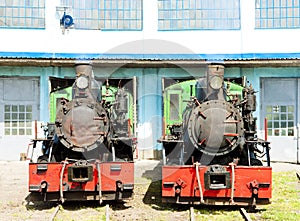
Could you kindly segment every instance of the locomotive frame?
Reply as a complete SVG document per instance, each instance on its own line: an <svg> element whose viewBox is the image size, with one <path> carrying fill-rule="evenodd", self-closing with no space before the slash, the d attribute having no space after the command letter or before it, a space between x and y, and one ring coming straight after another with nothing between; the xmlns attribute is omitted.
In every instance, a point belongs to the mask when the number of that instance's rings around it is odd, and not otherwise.
<svg viewBox="0 0 300 221"><path fill-rule="evenodd" d="M256 134L256 120L252 114L256 108L255 92L251 85L247 86L245 78L232 80L226 83L228 89L225 89L224 78L224 66L219 64L208 64L206 72L206 78L177 83L164 89L164 114L162 138L157 142L162 143L163 149L162 184L162 201L167 203L221 205L235 205L255 207L257 205L269 204L272 194L272 168L270 167L269 142L258 138ZM265 167L258 158L266 157ZM192 91L195 85L196 90ZM232 82L241 82L241 84Z"/></svg>
<svg viewBox="0 0 300 221"><path fill-rule="evenodd" d="M112 99L111 93L101 93L101 87L94 78L92 68L89 64L81 64L76 66L76 79L72 87L72 99L60 98L56 98L56 116L55 123L48 123L45 133L45 138L37 138L33 139L33 152L37 147L37 143L42 143L42 154L36 162L29 162L29 200L34 202L37 201L56 201L62 203L66 201L76 201L97 200L101 203L105 200L122 200L132 198L134 186L134 169L133 154L135 146L135 139L132 132L130 110L132 100L130 93L122 88L113 88L114 96ZM108 83L105 87L108 89Z"/></svg>

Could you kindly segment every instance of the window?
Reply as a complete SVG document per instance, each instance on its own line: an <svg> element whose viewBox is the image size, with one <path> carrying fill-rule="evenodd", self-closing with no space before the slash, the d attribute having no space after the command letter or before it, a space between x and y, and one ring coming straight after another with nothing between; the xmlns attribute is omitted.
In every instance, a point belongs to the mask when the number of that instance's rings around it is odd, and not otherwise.
<svg viewBox="0 0 300 221"><path fill-rule="evenodd" d="M240 0L158 0L158 30L195 30L199 29L206 30L233 30L240 29Z"/></svg>
<svg viewBox="0 0 300 221"><path fill-rule="evenodd" d="M72 8L73 15L75 27L77 29L108 30L142 30L142 0L87 0L83 1L73 0L62 0L64 6L71 6Z"/></svg>
<svg viewBox="0 0 300 221"><path fill-rule="evenodd" d="M256 13L255 18L256 22L255 27L260 29L285 28L300 28L300 0L256 0L255 13Z"/></svg>
<svg viewBox="0 0 300 221"><path fill-rule="evenodd" d="M282 105L270 106L270 105L266 107L267 111L266 110L267 115L268 125L268 135L273 136L294 136L294 113L295 109L293 105L288 105L286 106Z"/></svg>
<svg viewBox="0 0 300 221"><path fill-rule="evenodd" d="M5 135L32 135L32 105L5 105L4 108L4 125Z"/></svg>
<svg viewBox="0 0 300 221"><path fill-rule="evenodd" d="M41 29L45 28L45 0L0 0L0 28L30 28Z"/></svg>
<svg viewBox="0 0 300 221"><path fill-rule="evenodd" d="M170 121L179 120L180 116L179 118L179 94L170 94L170 100L169 98L170 105L169 103L170 107Z"/></svg>

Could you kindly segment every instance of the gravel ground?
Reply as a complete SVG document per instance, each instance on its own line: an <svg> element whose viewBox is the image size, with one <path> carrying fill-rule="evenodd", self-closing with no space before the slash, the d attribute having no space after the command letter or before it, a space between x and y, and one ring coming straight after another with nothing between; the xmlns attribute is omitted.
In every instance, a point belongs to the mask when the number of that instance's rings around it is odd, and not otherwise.
<svg viewBox="0 0 300 221"><path fill-rule="evenodd" d="M271 164L273 172L277 172L294 171L300 173L300 164L297 164L285 163L274 162L272 163Z"/></svg>
<svg viewBox="0 0 300 221"><path fill-rule="evenodd" d="M159 191L160 186L158 181L160 176L159 169L159 161L154 161L144 160L142 161L136 161L135 168L135 194L134 199L121 204L119 203L110 203L108 208L104 205L100 206L96 203L65 203L58 213L56 220L99 220L99 217L105 220L105 211L109 212L111 220L178 220L187 220L188 214L187 208L180 206L175 206L170 211L170 207L160 204ZM50 219L55 210L56 204L38 204L32 205L27 203L25 199L28 194L28 162L24 161L20 162L16 161L0 161L0 221L15 220L41 221ZM300 173L300 165L284 163L272 163L273 172L292 171Z"/></svg>

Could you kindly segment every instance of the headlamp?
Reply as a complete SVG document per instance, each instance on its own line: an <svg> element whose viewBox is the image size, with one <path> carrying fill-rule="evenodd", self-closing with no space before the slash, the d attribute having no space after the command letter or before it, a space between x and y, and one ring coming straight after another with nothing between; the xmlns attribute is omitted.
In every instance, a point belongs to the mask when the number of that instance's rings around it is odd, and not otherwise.
<svg viewBox="0 0 300 221"><path fill-rule="evenodd" d="M76 82L76 86L80 89L84 89L88 87L88 78L84 76L81 76L77 78Z"/></svg>
<svg viewBox="0 0 300 221"><path fill-rule="evenodd" d="M216 90L221 88L223 84L223 81L221 77L219 76L213 76L210 80L209 85L210 83L210 87Z"/></svg>

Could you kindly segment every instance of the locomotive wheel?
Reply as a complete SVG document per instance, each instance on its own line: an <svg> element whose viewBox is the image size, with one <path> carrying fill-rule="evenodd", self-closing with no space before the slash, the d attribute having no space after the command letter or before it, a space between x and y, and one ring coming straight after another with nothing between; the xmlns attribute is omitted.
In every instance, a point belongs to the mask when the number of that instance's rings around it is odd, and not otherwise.
<svg viewBox="0 0 300 221"><path fill-rule="evenodd" d="M239 145L242 135L243 128L243 124L240 113L234 106L229 103L225 101L217 100L212 100L203 103L198 106L192 110L189 118L187 123L188 127L188 136L193 146L203 153L208 155L215 156L219 156L227 154L231 152Z"/></svg>

